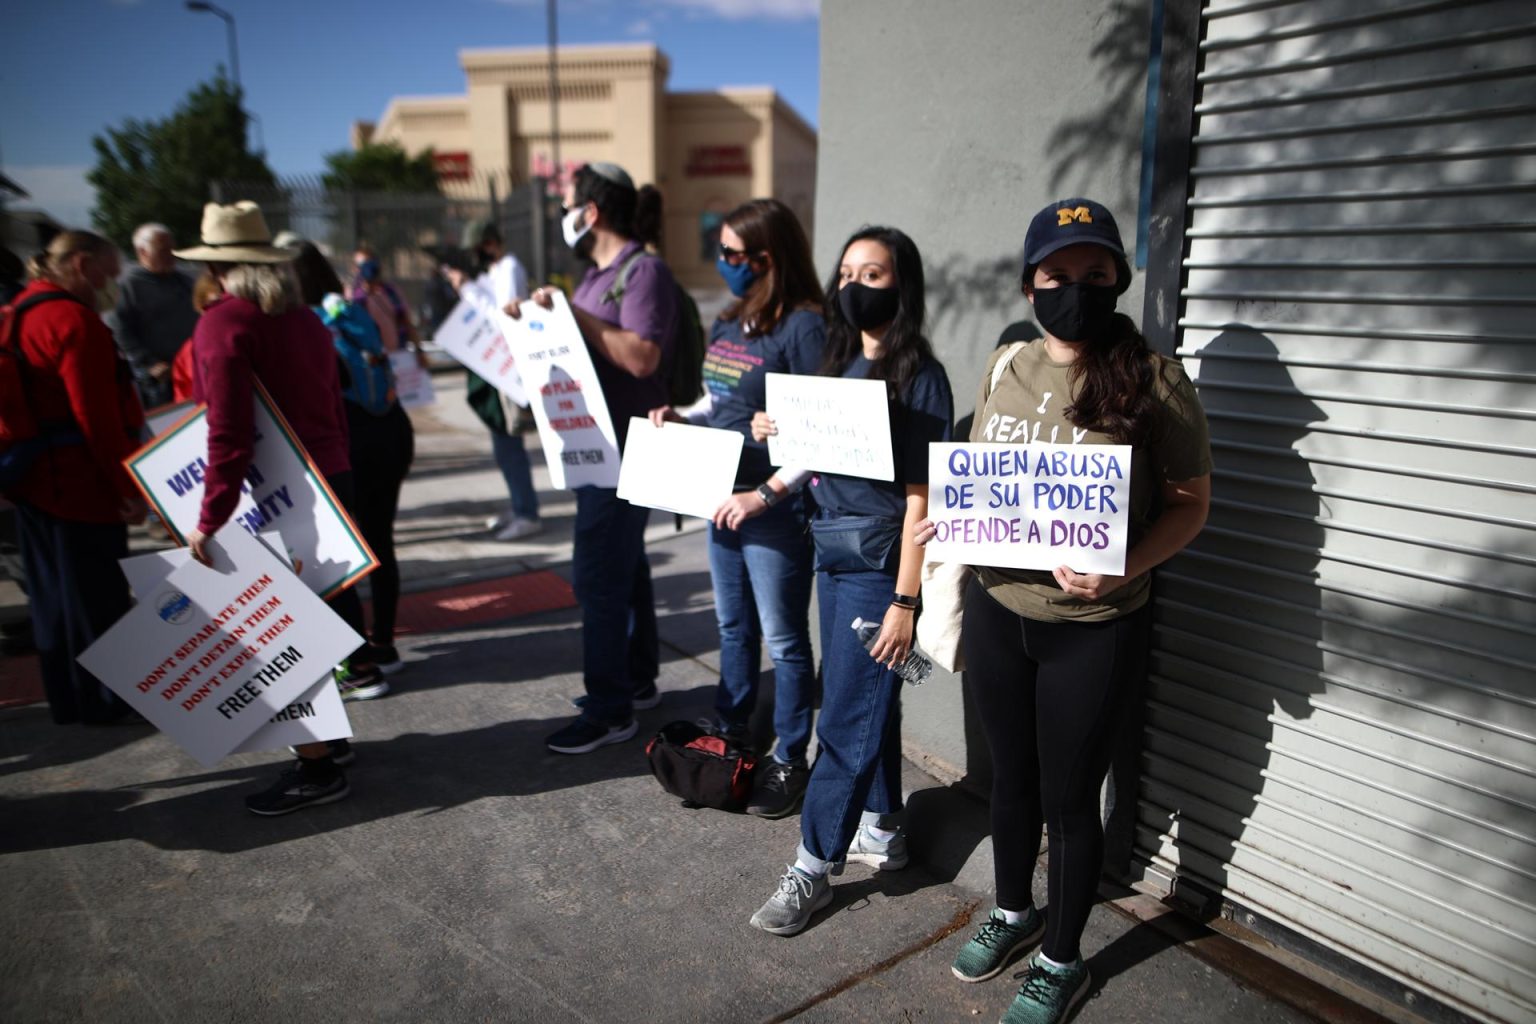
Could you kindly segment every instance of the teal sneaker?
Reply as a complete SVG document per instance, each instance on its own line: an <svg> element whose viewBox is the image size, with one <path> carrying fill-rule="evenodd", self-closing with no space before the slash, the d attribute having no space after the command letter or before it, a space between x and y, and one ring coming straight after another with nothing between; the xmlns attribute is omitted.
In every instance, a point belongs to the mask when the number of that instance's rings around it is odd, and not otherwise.
<svg viewBox="0 0 1536 1024"><path fill-rule="evenodd" d="M1087 995L1091 979L1085 963L1080 959L1063 968L1045 963L1038 955L1030 963L1028 973L1013 1002L1001 1020L1001 1024L1058 1024L1067 1020L1074 1009Z"/></svg>
<svg viewBox="0 0 1536 1024"><path fill-rule="evenodd" d="M1043 934L1045 927L1044 916L1033 906L1019 924L1009 924L1000 909L994 909L975 935L965 944L957 955L952 966L952 973L961 981L971 983L989 980L1002 972L1014 956L1038 942Z"/></svg>

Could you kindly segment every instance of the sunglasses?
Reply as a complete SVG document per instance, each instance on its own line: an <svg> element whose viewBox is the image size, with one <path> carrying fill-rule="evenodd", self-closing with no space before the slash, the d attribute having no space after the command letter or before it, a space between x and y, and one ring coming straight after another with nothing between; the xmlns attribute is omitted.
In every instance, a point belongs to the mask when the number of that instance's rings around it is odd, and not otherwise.
<svg viewBox="0 0 1536 1024"><path fill-rule="evenodd" d="M761 252L754 253L733 248L721 243L719 247L719 255L728 265L737 266L751 257L761 255Z"/></svg>

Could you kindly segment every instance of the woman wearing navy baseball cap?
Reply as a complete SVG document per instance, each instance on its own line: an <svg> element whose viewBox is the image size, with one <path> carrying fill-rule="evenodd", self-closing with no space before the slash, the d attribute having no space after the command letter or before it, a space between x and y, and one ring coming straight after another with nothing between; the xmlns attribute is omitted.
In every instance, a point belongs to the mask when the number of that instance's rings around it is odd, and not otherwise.
<svg viewBox="0 0 1536 1024"><path fill-rule="evenodd" d="M1101 873L1103 838L1098 795L1127 711L1138 698L1149 637L1149 572L1190 543L1204 525L1209 505L1211 458L1205 416L1181 364L1153 353L1131 318L1115 310L1132 274L1111 212L1095 201L1077 198L1052 203L1032 218L1026 237L1021 287L1045 336L997 350L980 382L970 441L1003 443L1112 444L1133 446L1125 576L1081 573L1064 564L1049 571L977 566L968 584L962 626L965 683L986 731L993 762L992 821L998 907L958 954L952 971L961 981L980 982L1001 974L1013 956L1041 941L1004 1024L1044 1024L1064 1020L1089 989L1089 974L1078 947ZM1043 823L1048 833L1048 914L1035 908L1030 884ZM935 534L925 521L916 538L923 544Z"/></svg>

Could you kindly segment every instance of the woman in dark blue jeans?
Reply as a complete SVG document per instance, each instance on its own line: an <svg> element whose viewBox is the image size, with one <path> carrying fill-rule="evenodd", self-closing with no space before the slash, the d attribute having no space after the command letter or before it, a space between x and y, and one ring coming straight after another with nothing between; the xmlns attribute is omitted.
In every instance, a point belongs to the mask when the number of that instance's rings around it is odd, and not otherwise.
<svg viewBox="0 0 1536 1024"><path fill-rule="evenodd" d="M750 746L749 720L757 700L762 642L766 638L775 669L774 713L777 747L757 778L747 811L767 819L787 816L799 806L810 773L805 760L811 729L815 671L808 616L812 579L812 562L800 489L809 473L771 466L765 442L752 437L752 416L765 408L767 373L814 374L822 365L825 340L823 298L805 232L792 211L775 199L754 199L732 210L722 223L717 267L735 298L712 326L703 371L709 403L688 413L687 421L740 432L745 438L732 496L720 505L711 524L709 553L721 647L721 665L714 723L720 734L741 748ZM668 405L650 411L653 423L684 419Z"/></svg>
<svg viewBox="0 0 1536 1024"><path fill-rule="evenodd" d="M928 444L950 439L954 406L948 379L922 330L925 311L923 269L917 248L903 232L887 227L869 227L856 232L844 246L838 270L828 283L826 355L822 375L885 381L887 385L895 480L883 481L825 473L812 480L812 493L819 510L813 523L822 639L823 697L817 731L819 751L805 795L797 857L750 924L776 935L796 935L831 898L828 876L850 858L887 871L907 864L906 846L896 818L901 809L899 679L895 671L911 651L923 553L914 540L916 524L927 518ZM856 618L881 625L869 652L851 625ZM754 420L754 433L762 437L774 432L771 420L761 416Z"/></svg>

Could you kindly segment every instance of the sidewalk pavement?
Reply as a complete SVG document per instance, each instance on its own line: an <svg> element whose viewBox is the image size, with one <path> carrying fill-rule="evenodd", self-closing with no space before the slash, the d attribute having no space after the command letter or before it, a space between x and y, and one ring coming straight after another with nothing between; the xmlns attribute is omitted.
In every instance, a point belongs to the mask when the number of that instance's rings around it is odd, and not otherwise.
<svg viewBox="0 0 1536 1024"><path fill-rule="evenodd" d="M386 698L350 707L358 755L348 800L270 820L247 815L240 797L268 783L284 759L276 754L235 756L205 771L147 726L54 727L41 704L0 709L0 1003L5 1021L122 1021L934 1022L996 1020L1013 998L1015 970L978 986L958 983L947 965L991 904L957 875L986 833L980 804L907 766L914 864L893 874L853 865L834 884L834 902L797 938L773 938L746 925L794 854L799 823L684 809L649 777L642 740L663 723L707 712L718 663L704 538L696 526L677 534L670 516L654 515L651 550L663 642L662 706L641 714L641 738L575 758L547 753L541 740L573 714L569 698L581 692L579 618L567 590L572 502L539 475L547 530L527 543L496 544L482 526L505 498L484 434L445 374L438 407L418 416L417 466L406 489L398 530L407 586L405 668ZM1077 1021L1306 1021L1309 1017L1216 971L1162 931L1097 906L1084 941L1097 987ZM15 682L14 658L0 667Z"/></svg>

